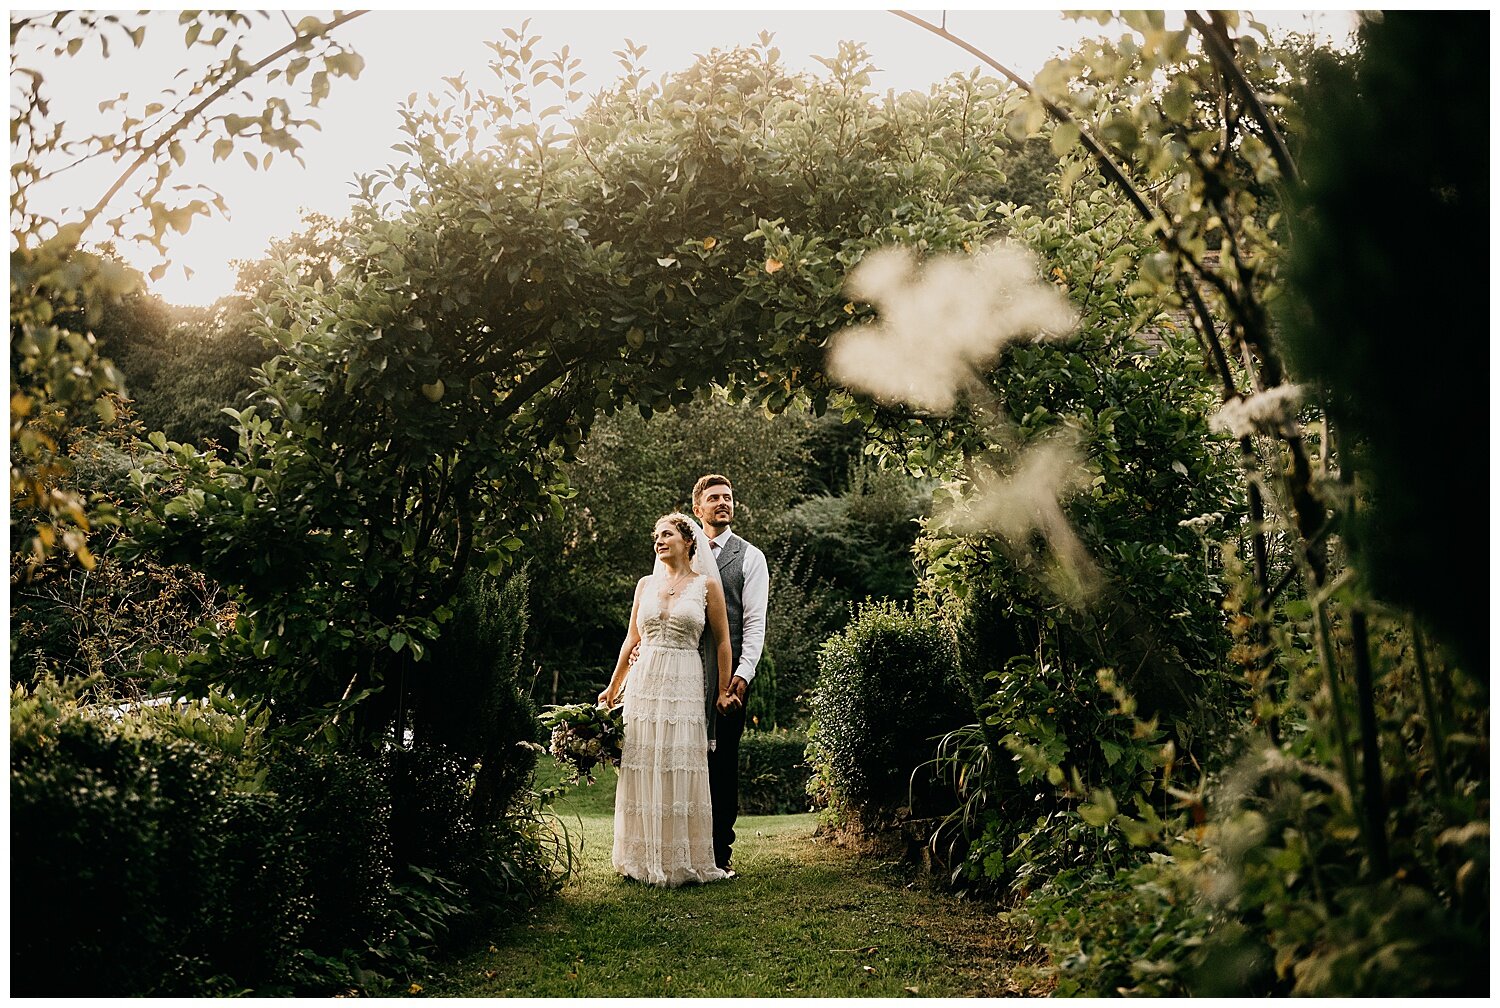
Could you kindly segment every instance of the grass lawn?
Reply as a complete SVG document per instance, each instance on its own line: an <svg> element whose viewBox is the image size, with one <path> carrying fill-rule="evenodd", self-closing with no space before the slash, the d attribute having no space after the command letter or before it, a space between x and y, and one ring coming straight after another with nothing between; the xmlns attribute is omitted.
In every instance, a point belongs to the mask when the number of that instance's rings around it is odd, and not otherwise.
<svg viewBox="0 0 1500 1008"><path fill-rule="evenodd" d="M990 909L915 885L895 864L863 857L814 836L815 815L740 817L735 854L736 880L673 890L657 889L618 878L610 867L614 775L570 791L557 808L580 850L581 871L560 894L492 938L490 949L459 959L421 985L424 996L624 997L859 996L995 996L1046 993L1037 955L1006 946L1007 930Z"/></svg>

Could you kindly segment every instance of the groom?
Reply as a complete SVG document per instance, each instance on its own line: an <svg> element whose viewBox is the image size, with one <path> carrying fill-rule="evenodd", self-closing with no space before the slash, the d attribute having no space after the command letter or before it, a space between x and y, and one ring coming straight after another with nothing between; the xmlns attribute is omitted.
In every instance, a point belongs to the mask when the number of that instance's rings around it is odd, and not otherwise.
<svg viewBox="0 0 1500 1008"><path fill-rule="evenodd" d="M745 700L763 649L767 618L769 571L763 551L733 533L734 497L731 481L719 473L702 476L693 487L692 510L709 538L718 563L727 610L733 667L730 689L735 698L715 713L715 748L709 752L709 780L713 814L713 837L716 864L734 877L731 860L738 806L738 756L740 739L746 722ZM710 651L705 657L706 664L714 660Z"/></svg>

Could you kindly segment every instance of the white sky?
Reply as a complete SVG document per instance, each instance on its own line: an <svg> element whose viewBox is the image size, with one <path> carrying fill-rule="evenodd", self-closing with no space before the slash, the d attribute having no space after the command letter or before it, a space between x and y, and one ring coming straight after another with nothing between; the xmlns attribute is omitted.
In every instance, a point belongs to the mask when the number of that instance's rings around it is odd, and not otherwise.
<svg viewBox="0 0 1500 1008"><path fill-rule="evenodd" d="M359 80L334 79L330 97L308 114L320 123L322 131L301 130L303 167L279 155L268 171L251 171L238 152L215 165L207 148L189 151L187 164L174 179L204 184L224 195L230 217L197 218L187 235L174 236L168 247L173 266L153 289L166 300L180 304L207 304L233 289L231 260L260 258L271 240L298 231L302 207L340 217L347 210L354 175L383 167L395 158L389 147L399 141L396 105L411 93L442 93L444 77L462 73L472 86L484 87L495 78L487 68L494 55L486 45L530 17L530 33L542 36L539 52L549 55L566 44L588 75L581 87L587 94L606 86L620 71L614 54L627 38L648 48L643 62L655 73L682 69L700 52L752 43L762 30L773 33L784 62L796 69L822 71L811 57L834 55L840 40L864 41L877 68L876 89L923 90L953 71L967 71L978 62L957 47L883 10L851 9L816 12L768 10L709 13L690 10L614 11L525 10L424 12L381 10L361 16L335 32L367 61ZM148 34L170 42L161 49L114 48L106 61L92 45L65 63L66 72L47 73L47 92L72 129L96 115L98 103L129 90L133 107L142 107L185 59L175 11L158 11ZM1056 11L948 10L946 26L1023 75L1032 76L1052 54L1102 30L1095 22L1072 22ZM32 198L37 206L92 205L120 168L103 163L67 174ZM1272 12L1257 15L1272 27L1344 36L1353 20L1346 12ZM281 45L287 34L278 26L252 58ZM150 254L132 258L143 268L156 261ZM943 16L936 10L921 12L933 21Z"/></svg>

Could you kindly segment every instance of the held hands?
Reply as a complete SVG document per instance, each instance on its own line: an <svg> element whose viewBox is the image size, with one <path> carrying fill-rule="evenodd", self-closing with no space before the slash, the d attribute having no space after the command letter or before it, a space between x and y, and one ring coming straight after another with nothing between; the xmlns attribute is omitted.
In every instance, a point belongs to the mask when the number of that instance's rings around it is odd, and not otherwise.
<svg viewBox="0 0 1500 1008"><path fill-rule="evenodd" d="M716 708L719 713L727 715L744 707L747 685L744 679L736 675L732 677L728 689L721 692L716 702Z"/></svg>

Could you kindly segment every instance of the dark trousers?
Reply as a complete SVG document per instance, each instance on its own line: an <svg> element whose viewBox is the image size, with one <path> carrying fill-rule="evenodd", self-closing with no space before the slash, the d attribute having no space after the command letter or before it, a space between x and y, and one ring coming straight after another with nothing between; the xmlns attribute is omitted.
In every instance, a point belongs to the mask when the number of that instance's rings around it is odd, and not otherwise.
<svg viewBox="0 0 1500 1008"><path fill-rule="evenodd" d="M739 810L739 750L746 719L746 709L742 706L729 716L715 712L716 748L708 754L709 781L713 815L713 840L716 864L722 868L729 865L735 836L734 826Z"/></svg>

